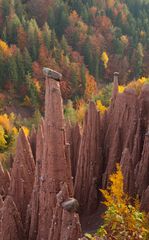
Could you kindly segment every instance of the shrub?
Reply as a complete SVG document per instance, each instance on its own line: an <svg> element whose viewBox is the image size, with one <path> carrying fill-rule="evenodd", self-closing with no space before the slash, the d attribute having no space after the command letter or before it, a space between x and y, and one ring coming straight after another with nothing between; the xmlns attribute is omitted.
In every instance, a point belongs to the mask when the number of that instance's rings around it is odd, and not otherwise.
<svg viewBox="0 0 149 240"><path fill-rule="evenodd" d="M64 112L65 118L71 122L71 123L75 123L76 121L76 112L74 108L73 109L73 104L71 100L68 100L67 104L65 105Z"/></svg>
<svg viewBox="0 0 149 240"><path fill-rule="evenodd" d="M85 115L85 114L87 110L87 104L83 99L79 99L76 104L76 114L77 120L79 123L83 123L83 122Z"/></svg>
<svg viewBox="0 0 149 240"><path fill-rule="evenodd" d="M97 100L96 103L97 110L99 110L102 115L107 109L108 108L104 106L101 102L101 100Z"/></svg>
<svg viewBox="0 0 149 240"><path fill-rule="evenodd" d="M149 78L141 77L143 78L140 78L137 80L130 82L127 86L127 88L132 88L136 90L137 95L139 95L143 86L145 83L149 83Z"/></svg>
<svg viewBox="0 0 149 240"><path fill-rule="evenodd" d="M118 91L119 93L123 93L125 89L126 88L122 85L119 85L118 87Z"/></svg>
<svg viewBox="0 0 149 240"><path fill-rule="evenodd" d="M105 86L99 91L98 99L101 100L102 105L103 105L107 107L110 105L112 93L113 85L111 84L109 84Z"/></svg>

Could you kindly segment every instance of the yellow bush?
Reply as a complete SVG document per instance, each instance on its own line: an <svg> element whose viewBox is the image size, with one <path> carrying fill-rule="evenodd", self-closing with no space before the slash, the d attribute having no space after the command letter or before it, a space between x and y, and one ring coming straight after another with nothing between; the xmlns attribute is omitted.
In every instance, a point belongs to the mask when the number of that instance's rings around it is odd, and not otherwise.
<svg viewBox="0 0 149 240"><path fill-rule="evenodd" d="M14 127L13 126L12 131L13 136L17 136L18 135L18 131L16 127Z"/></svg>
<svg viewBox="0 0 149 240"><path fill-rule="evenodd" d="M87 105L83 99L82 99L77 102L76 117L78 122L82 123L87 109Z"/></svg>
<svg viewBox="0 0 149 240"><path fill-rule="evenodd" d="M0 115L0 125L2 125L5 130L9 133L11 131L12 127L12 125L8 115L6 114L2 114L4 115Z"/></svg>
<svg viewBox="0 0 149 240"><path fill-rule="evenodd" d="M101 59L103 62L105 68L107 68L107 63L108 65L109 58L106 52L103 52L101 58Z"/></svg>
<svg viewBox="0 0 149 240"><path fill-rule="evenodd" d="M96 103L97 110L99 110L102 115L107 109L101 102L101 100L97 100Z"/></svg>
<svg viewBox="0 0 149 240"><path fill-rule="evenodd" d="M118 91L119 93L123 93L125 89L125 87L121 85L118 86Z"/></svg>
<svg viewBox="0 0 149 240"><path fill-rule="evenodd" d="M76 123L76 112L73 106L73 104L71 100L69 100L65 106L64 112L65 114L65 118L71 122L72 123Z"/></svg>

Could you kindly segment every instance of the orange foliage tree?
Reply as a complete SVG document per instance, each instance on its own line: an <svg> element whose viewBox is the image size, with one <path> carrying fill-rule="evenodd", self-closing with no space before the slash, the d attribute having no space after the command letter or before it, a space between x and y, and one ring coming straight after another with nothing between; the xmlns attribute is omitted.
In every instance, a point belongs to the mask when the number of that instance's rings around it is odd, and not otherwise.
<svg viewBox="0 0 149 240"><path fill-rule="evenodd" d="M76 104L76 114L77 120L79 123L83 123L83 120L87 109L87 105L85 101L83 99L79 99Z"/></svg>
<svg viewBox="0 0 149 240"><path fill-rule="evenodd" d="M86 99L90 99L96 94L97 90L97 85L95 80L93 76L89 74L88 70L85 75L87 76L85 76L86 78L86 82L85 93L85 97Z"/></svg>
<svg viewBox="0 0 149 240"><path fill-rule="evenodd" d="M48 51L45 45L45 44L42 43L41 47L40 45L39 54L39 63L43 66L47 66L49 63L48 55Z"/></svg>
<svg viewBox="0 0 149 240"><path fill-rule="evenodd" d="M95 26L100 28L101 31L105 32L111 28L112 24L110 18L104 15L105 16L100 16L96 17L96 21Z"/></svg>
<svg viewBox="0 0 149 240"><path fill-rule="evenodd" d="M73 25L74 26L80 19L80 18L75 10L73 10L70 15L69 18L69 20L72 26Z"/></svg>

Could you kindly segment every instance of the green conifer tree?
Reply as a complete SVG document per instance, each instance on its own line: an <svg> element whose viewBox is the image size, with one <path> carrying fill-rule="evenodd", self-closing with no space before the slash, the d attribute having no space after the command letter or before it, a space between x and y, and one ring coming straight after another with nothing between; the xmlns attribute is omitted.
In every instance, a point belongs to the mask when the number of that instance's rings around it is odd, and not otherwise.
<svg viewBox="0 0 149 240"><path fill-rule="evenodd" d="M42 33L45 45L48 50L50 50L51 38L51 31L47 23L45 23L43 27L43 29Z"/></svg>

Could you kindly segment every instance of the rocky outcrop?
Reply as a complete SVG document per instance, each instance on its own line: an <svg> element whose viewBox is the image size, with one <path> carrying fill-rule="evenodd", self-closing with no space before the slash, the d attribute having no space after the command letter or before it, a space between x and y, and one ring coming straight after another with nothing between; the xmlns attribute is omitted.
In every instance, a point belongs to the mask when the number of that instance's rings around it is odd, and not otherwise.
<svg viewBox="0 0 149 240"><path fill-rule="evenodd" d="M75 179L77 168L78 159L80 146L81 138L81 130L79 125L77 122L75 125L71 126L71 125L68 121L66 124L66 134L67 140L70 145L70 153L71 165L71 169L73 178L73 182L75 182Z"/></svg>
<svg viewBox="0 0 149 240"><path fill-rule="evenodd" d="M81 135L80 128L79 124L76 124L73 128L72 126L71 137L72 141L71 142L71 146L70 150L71 148L70 155L71 153L70 157L71 155L71 161L72 175L75 182L75 179L77 168L79 153L80 146L81 140Z"/></svg>
<svg viewBox="0 0 149 240"><path fill-rule="evenodd" d="M36 146L36 160L35 177L34 186L33 188L32 195L31 199L30 204L28 207L28 213L26 227L28 234L28 238L29 240L33 240L36 239L38 230L38 225L39 207L39 194L41 175L42 161L43 153L44 135L44 120L42 120L42 122L38 129L37 133Z"/></svg>
<svg viewBox="0 0 149 240"><path fill-rule="evenodd" d="M1 194L0 196L0 210L2 208L3 204L3 200Z"/></svg>
<svg viewBox="0 0 149 240"><path fill-rule="evenodd" d="M0 239L2 239L2 214L3 200L1 194L0 196Z"/></svg>
<svg viewBox="0 0 149 240"><path fill-rule="evenodd" d="M117 77L114 73L114 75L113 88L111 100L112 103L114 103L116 98L118 94L118 85L119 87L118 80L118 75Z"/></svg>
<svg viewBox="0 0 149 240"><path fill-rule="evenodd" d="M29 136L29 141L32 151L32 155L33 153L34 160L36 160L36 129L33 127L31 132Z"/></svg>
<svg viewBox="0 0 149 240"><path fill-rule="evenodd" d="M122 154L121 162L119 163L121 163L121 167L124 178L123 181L124 179L124 191L130 195L130 196L134 196L135 194L135 185L134 170L132 162L132 159L128 148L125 148Z"/></svg>
<svg viewBox="0 0 149 240"><path fill-rule="evenodd" d="M8 213L5 208L2 212L2 217L7 215L10 220L7 227L5 227L6 221L3 222L2 228L4 228L1 235L9 239L15 240L19 239L23 240L25 236L21 228L24 228L27 240L53 240L53 239L57 240L61 239L72 240L78 239L81 233L81 228L78 215L75 207L79 204L73 197L73 186L71 173L70 150L70 144L67 142L65 134L63 109L59 83L57 81L50 79L46 79L45 118L39 127L35 138L35 130L28 140L23 131L21 130L18 137L16 152L11 172L11 179L9 191L9 197L6 198L4 205L8 205ZM7 236L5 230L10 228L11 221L13 226L11 231L12 238ZM60 228L55 229L55 216L59 216L58 220L60 224ZM64 197L61 205L58 196ZM11 212L11 218L8 216L12 210L13 208L14 216ZM37 161L33 161L35 157ZM20 224L22 220L23 226ZM70 209L70 202L71 204L71 212ZM15 221L16 225L12 222ZM18 226L18 229L14 229Z"/></svg>
<svg viewBox="0 0 149 240"><path fill-rule="evenodd" d="M145 84L142 89L140 96L137 96L133 89L127 89L121 94L117 92L117 85L115 82L115 86L111 105L104 119L106 119L105 124L102 121L103 137L103 143L104 143L102 147L103 151L104 164L105 172L103 178L103 187L106 187L107 185L109 175L113 172L117 163L121 163L122 170L124 177L124 190L132 196L136 193L138 193L141 199L141 205L142 209L147 209L148 190L149 180L148 176L149 166L149 141L148 143L149 135L148 127L149 121L149 84Z"/></svg>
<svg viewBox="0 0 149 240"><path fill-rule="evenodd" d="M145 135L144 145L142 153L141 161L138 163L137 172L136 186L138 194L141 196L142 194L147 188L149 184L149 132L147 131Z"/></svg>
<svg viewBox="0 0 149 240"><path fill-rule="evenodd" d="M145 135L146 135L148 131L149 117L149 84L145 84L142 89L140 96L138 98L138 105L139 111L138 122L137 131L135 137L133 151L132 158L134 165L135 167L136 165L136 173L138 170L138 164L141 159L141 157L144 145Z"/></svg>
<svg viewBox="0 0 149 240"><path fill-rule="evenodd" d="M35 166L31 148L28 140L26 136L25 135L23 130L21 130L18 137L16 149L16 153L11 173L11 179L9 193L15 203L17 208L19 212L23 223L25 223L26 213L28 203L29 204L33 187L34 179L34 174Z"/></svg>
<svg viewBox="0 0 149 240"><path fill-rule="evenodd" d="M103 179L103 187L106 187L109 175L114 171L116 164L120 162L123 150L127 147L128 148L130 153L132 153L133 149L133 145L136 134L138 123L139 118L138 99L136 94L134 90L130 89L127 89L123 92L125 93L117 94L114 100L114 102L111 106L109 110L107 118L108 118L108 122L107 129L105 133L105 137L103 143L103 155L105 163L105 171Z"/></svg>
<svg viewBox="0 0 149 240"><path fill-rule="evenodd" d="M3 198L4 199L8 192L8 188L10 183L10 177L9 172L4 170L0 161L0 194Z"/></svg>
<svg viewBox="0 0 149 240"><path fill-rule="evenodd" d="M68 189L66 184L63 184L62 183L60 192L57 195L57 202L56 207L53 214L52 222L49 235L49 240L63 240L65 239L70 240L74 240L79 239L80 236L81 238L81 226L79 221L79 217L76 211L78 207L78 202L73 198L70 199L69 196Z"/></svg>
<svg viewBox="0 0 149 240"><path fill-rule="evenodd" d="M65 134L63 110L62 101L59 83L52 79L47 78L46 81L45 111L44 141L43 154L41 173L40 181L39 202L39 207L38 232L37 239L48 239L49 230L51 226L51 222L53 214L53 211L56 206L56 196L60 189L60 183L63 182L67 183L69 195L71 196L73 191L70 164L70 159L68 159L69 155L69 145L66 140Z"/></svg>
<svg viewBox="0 0 149 240"><path fill-rule="evenodd" d="M0 237L1 235L1 240L26 240L26 239L23 227L19 213L15 204L10 196L7 196L5 200L2 208L1 209L1 230Z"/></svg>
<svg viewBox="0 0 149 240"><path fill-rule="evenodd" d="M148 212L149 212L149 185L143 194L141 200L141 204L140 209L145 211Z"/></svg>
<svg viewBox="0 0 149 240"><path fill-rule="evenodd" d="M89 105L88 111L85 117L83 125L83 132L81 141L78 161L76 177L75 182L75 196L78 201L80 205L80 210L89 214L90 213L96 209L98 204L97 192L102 172L102 165L103 165L101 153L100 132L100 117L99 113L96 109L95 105L92 101Z"/></svg>
<svg viewBox="0 0 149 240"><path fill-rule="evenodd" d="M149 119L149 84L145 84L142 88L142 90L139 98L140 108L140 113L141 123L142 133L146 134L145 133L148 127Z"/></svg>

